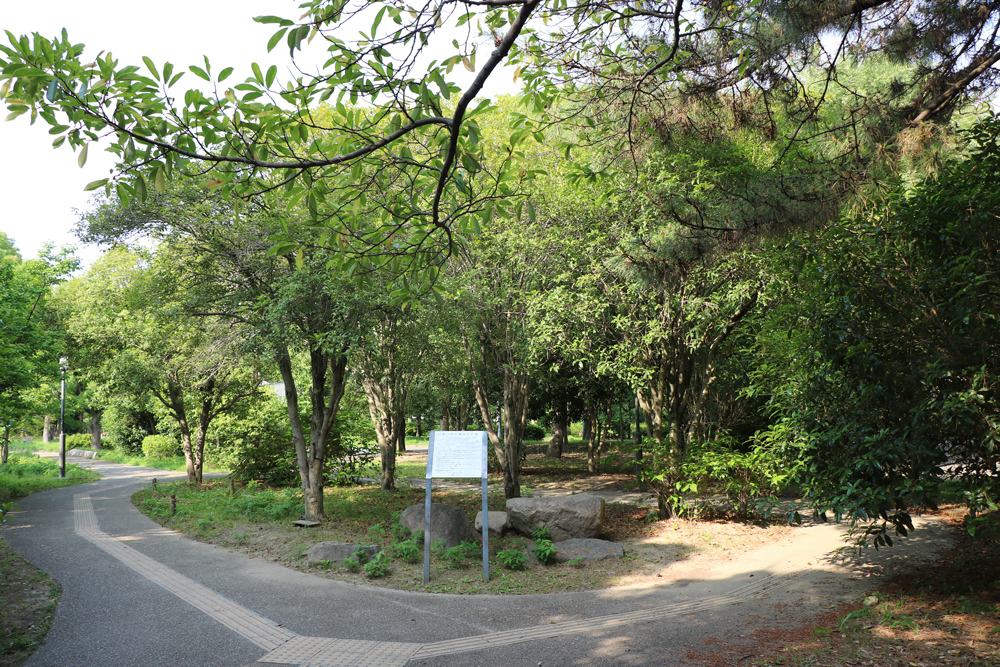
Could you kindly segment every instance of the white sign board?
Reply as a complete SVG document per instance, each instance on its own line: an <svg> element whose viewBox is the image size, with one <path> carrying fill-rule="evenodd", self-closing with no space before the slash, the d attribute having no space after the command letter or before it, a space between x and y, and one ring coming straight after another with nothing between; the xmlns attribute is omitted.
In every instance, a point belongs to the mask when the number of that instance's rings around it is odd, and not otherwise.
<svg viewBox="0 0 1000 667"><path fill-rule="evenodd" d="M481 478L484 474L484 459L483 432L473 431L434 431L435 438L433 445L433 457L426 473L426 478Z"/></svg>
<svg viewBox="0 0 1000 667"><path fill-rule="evenodd" d="M424 583L429 582L430 574L431 514L432 478L480 478L482 490L482 533L483 575L485 581L489 581L487 458L488 435L486 431L431 431L429 439L426 478L424 533Z"/></svg>

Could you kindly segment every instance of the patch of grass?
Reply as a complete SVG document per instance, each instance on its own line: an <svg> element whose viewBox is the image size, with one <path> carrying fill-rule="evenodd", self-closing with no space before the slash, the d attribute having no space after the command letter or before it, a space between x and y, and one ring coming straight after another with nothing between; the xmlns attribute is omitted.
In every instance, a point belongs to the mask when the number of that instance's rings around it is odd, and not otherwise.
<svg viewBox="0 0 1000 667"><path fill-rule="evenodd" d="M373 486L326 488L325 501L326 522L309 530L290 525L302 512L302 496L298 489L271 488L257 483L237 484L231 496L227 480L196 485L184 483L160 484L155 492L148 487L132 497L139 509L162 524L201 539L257 557L266 558L325 577L404 590L477 594L520 594L591 590L623 584L654 581L669 564L701 553L711 557L726 557L729 548L718 544L755 547L773 541L776 535L795 530L786 526L764 527L712 523L710 531L723 534L707 544L704 537L706 529L695 522L650 522L643 520L649 509L615 503L608 504L605 538L625 542L626 559L543 567L535 565L519 571L506 570L498 554L511 549L523 554L532 541L513 534L489 540L491 581L487 582L469 570L480 567L482 544L477 542L460 548L431 550L431 583L423 584L423 535L419 530L408 538L418 549L393 546L407 539L396 523L401 512L410 505L424 505L424 489L402 488L390 493ZM392 562L388 573L376 578L366 578L362 562L346 563L344 568L324 568L305 565L304 555L313 544L323 541L339 541L362 545L377 544ZM433 492L433 501L460 506L471 521L482 506L478 491L442 490ZM490 510L502 510L506 502L501 490L491 491L488 502ZM176 514L170 517L169 496L176 495ZM371 568L376 574L383 568Z"/></svg>
<svg viewBox="0 0 1000 667"><path fill-rule="evenodd" d="M186 465L184 456L177 456L151 459L143 455L132 455L110 449L101 449L97 458L103 461L127 465L147 467L163 470L174 471L186 471ZM202 472L227 472L225 469L205 464Z"/></svg>
<svg viewBox="0 0 1000 667"><path fill-rule="evenodd" d="M60 480L58 462L51 459L44 459L33 455L21 453L11 454L6 465L0 467L0 503L28 495L37 491L88 482L100 478L99 474L75 464L66 464L66 478Z"/></svg>

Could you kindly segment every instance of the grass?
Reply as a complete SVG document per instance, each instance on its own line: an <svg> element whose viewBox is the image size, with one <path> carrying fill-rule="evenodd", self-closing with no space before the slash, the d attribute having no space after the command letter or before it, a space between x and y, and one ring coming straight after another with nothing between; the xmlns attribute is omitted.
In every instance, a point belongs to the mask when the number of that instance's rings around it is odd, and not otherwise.
<svg viewBox="0 0 1000 667"><path fill-rule="evenodd" d="M622 560L532 567L519 571L505 569L497 554L509 550L526 551L536 545L534 540L514 535L490 539L490 582L481 580L481 546L477 546L460 558L439 551L432 554L430 584L423 584L422 562L407 563L406 550L393 546L402 539L395 527L395 517L411 504L423 505L424 491L420 488L401 488L391 493L372 486L327 488L325 498L326 521L319 527L304 529L290 525L302 512L302 494L296 489L270 488L258 483L238 484L230 495L228 482L211 482L196 486L181 482L144 489L132 497L138 508L159 523L202 540L323 576L358 583L362 582L404 590L459 593L517 594L591 590L623 584L655 581L672 563L699 555L729 559L738 548L756 548L793 529L782 526L761 527L728 522L652 521L649 507L616 503L608 504L604 538L624 543L627 557ZM383 578L366 580L364 573L306 564L304 555L313 544L323 541L336 541L376 545L395 557L388 564L389 575ZM482 505L479 493L457 490L434 491L433 501L458 505L471 520ZM489 509L500 510L506 502L500 489L490 492ZM171 515L171 494L175 497L175 514Z"/></svg>
<svg viewBox="0 0 1000 667"><path fill-rule="evenodd" d="M16 554L0 538L0 667L17 667L23 664L34 650L42 643L52 621L60 592L58 585L49 577ZM0 470L0 503L6 503L37 491L91 481L98 478L98 474L76 465L67 465L65 479L58 478L58 463L49 459L41 459L30 454L13 452Z"/></svg>
<svg viewBox="0 0 1000 667"><path fill-rule="evenodd" d="M135 466L140 466L172 471L186 471L186 462L184 456L177 456L165 458L148 458L143 455L132 455L110 449L102 449L98 454L98 459L109 462ZM205 464L202 472L227 472L222 468Z"/></svg>
<svg viewBox="0 0 1000 667"><path fill-rule="evenodd" d="M99 478L98 474L74 464L66 464L66 478L62 479L58 478L58 463L50 459L43 459L26 453L12 452L6 465L0 467L0 502L6 502L42 490L87 482Z"/></svg>

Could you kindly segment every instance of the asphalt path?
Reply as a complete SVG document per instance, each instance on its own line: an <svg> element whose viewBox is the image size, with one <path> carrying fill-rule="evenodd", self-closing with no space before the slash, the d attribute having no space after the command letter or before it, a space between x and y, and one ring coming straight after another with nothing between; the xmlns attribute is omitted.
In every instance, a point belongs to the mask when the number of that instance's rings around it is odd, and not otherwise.
<svg viewBox="0 0 1000 667"><path fill-rule="evenodd" d="M168 481L182 474L79 459L105 476L100 481L37 493L23 499L3 535L12 548L61 583L62 595L47 640L28 661L28 667L227 666L298 664L314 667L412 666L525 666L682 665L689 651L703 652L720 642L732 647L749 643L755 629L796 627L841 601L856 601L873 585L882 569L930 557L948 544L947 531L933 521L870 561L837 565L830 554L844 542L837 526L803 528L793 539L761 549L732 562L684 570L682 576L665 578L663 585L626 587L583 593L513 596L469 596L412 593L332 581L183 537L152 522L133 507L129 496L155 478ZM248 630L225 620L226 612L247 618ZM272 629L278 640L259 638L263 626Z"/></svg>

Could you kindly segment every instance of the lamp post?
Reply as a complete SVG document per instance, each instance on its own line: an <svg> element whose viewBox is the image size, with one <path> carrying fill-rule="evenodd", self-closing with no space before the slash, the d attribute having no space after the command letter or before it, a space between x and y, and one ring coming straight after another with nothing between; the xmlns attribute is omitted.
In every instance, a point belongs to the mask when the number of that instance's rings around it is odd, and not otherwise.
<svg viewBox="0 0 1000 667"><path fill-rule="evenodd" d="M59 359L61 374L61 402L60 425L60 444L59 467L59 478L65 478L66 462L66 445L65 422L65 407L66 385L65 376L68 365L68 360L65 356Z"/></svg>

